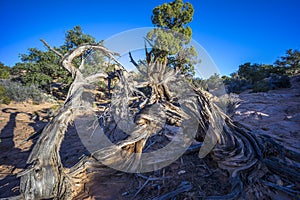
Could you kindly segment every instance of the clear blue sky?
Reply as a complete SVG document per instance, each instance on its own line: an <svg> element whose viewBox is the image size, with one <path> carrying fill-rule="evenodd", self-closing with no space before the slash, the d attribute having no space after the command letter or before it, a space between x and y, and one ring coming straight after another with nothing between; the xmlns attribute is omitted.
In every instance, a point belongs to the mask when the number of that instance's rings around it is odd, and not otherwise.
<svg viewBox="0 0 300 200"><path fill-rule="evenodd" d="M189 0L195 8L194 20L190 25L193 30L193 38L205 48L215 62L222 74L229 74L237 69L239 65L247 62L272 64L278 58L289 48L300 49L300 0ZM167 1L160 0L129 0L125 1L91 0L80 1L76 0L69 1L63 0L0 0L0 25L1 29L0 52L0 61L7 65L12 66L19 61L19 53L26 53L29 47L44 48L39 39L44 37L50 44L58 46L63 43L64 32L79 24L85 32L93 36L98 40L105 39L120 32L135 28L152 26L150 17L154 7Z"/></svg>

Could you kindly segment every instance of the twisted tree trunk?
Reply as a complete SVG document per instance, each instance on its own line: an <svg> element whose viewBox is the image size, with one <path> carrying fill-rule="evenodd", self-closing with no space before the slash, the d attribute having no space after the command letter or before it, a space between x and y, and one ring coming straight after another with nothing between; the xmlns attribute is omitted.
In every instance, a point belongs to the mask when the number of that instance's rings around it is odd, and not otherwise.
<svg viewBox="0 0 300 200"><path fill-rule="evenodd" d="M210 154L219 167L227 172L232 186L232 191L224 196L209 197L213 199L229 199L241 197L246 194L258 199L265 188L271 188L282 191L293 197L299 197L299 184L300 176L298 167L289 166L275 156L279 155L273 151L280 146L265 147L266 139L258 137L249 130L237 123L232 121L220 108L213 103L206 92L193 88L177 71L167 68L167 60L160 61L156 59L146 64L147 72L141 70L146 80L141 84L127 73L113 56L113 53L101 46L95 45L84 45L65 55L61 55L43 41L46 46L58 54L62 59L62 66L71 73L74 80L71 86L66 102L60 111L44 129L27 162L29 167L18 175L21 176L21 191L24 199L43 199L47 198L62 199L71 199L83 189L83 179L90 173L96 173L97 169L104 169L108 167L129 172L142 172L155 170L160 166L165 166L178 158L185 150L189 150L194 147L189 147L194 139L203 142L199 154L200 158ZM90 83L100 78L108 78L107 74L103 73L83 77L80 71L83 67L75 68L72 63L73 59L81 55L86 51L93 49L101 51L106 55L114 60L121 68L116 69L114 77L118 77L119 82L114 90L112 102L107 109L115 116L111 121L104 119L105 124L129 125L130 134L126 139L118 141L115 145L102 148L92 153L90 157L84 157L75 165L68 169L63 167L59 154L59 150L68 125L73 122L76 117L81 114L80 108L91 108L82 98L82 93ZM182 134L177 134L178 139L169 145L168 153L158 154L154 156L144 156L143 152L147 139L164 129L164 123L174 126L181 127ZM294 184L294 188L269 182L261 178L268 173L274 173ZM291 159L299 162L299 155L282 149L283 153ZM114 133L119 134L118 126L113 126L112 130L108 130L107 134ZM150 87L150 91L145 89Z"/></svg>
<svg viewBox="0 0 300 200"><path fill-rule="evenodd" d="M25 199L43 199L47 198L64 199L69 199L80 190L75 185L72 177L68 175L66 170L62 165L59 153L60 147L69 124L73 122L77 114L78 109L85 105L85 103L82 99L82 94L85 88L85 86L94 81L102 78L107 78L107 74L103 73L94 74L84 78L79 69L83 67L76 68L71 61L80 56L86 51L92 49L98 49L108 56L113 58L113 53L101 46L95 45L86 45L80 46L73 51L63 56L58 52L52 48L43 40L42 41L44 44L62 58L62 66L68 71L69 71L74 79L69 91L64 105L56 116L47 124L32 151L27 161L28 168L18 175L21 176L21 181L20 190Z"/></svg>

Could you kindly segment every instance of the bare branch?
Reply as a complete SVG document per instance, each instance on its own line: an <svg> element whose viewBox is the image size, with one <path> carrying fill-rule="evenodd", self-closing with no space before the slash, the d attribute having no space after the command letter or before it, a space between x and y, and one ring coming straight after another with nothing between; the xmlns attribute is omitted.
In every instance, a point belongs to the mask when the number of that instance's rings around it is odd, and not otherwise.
<svg viewBox="0 0 300 200"><path fill-rule="evenodd" d="M83 56L82 55L81 62L81 63L79 67L79 70L83 70L84 68L85 60Z"/></svg>
<svg viewBox="0 0 300 200"><path fill-rule="evenodd" d="M96 79L103 78L107 78L108 76L108 74L106 73L98 73L91 75L84 79L88 82L92 82Z"/></svg>
<svg viewBox="0 0 300 200"><path fill-rule="evenodd" d="M139 65L133 58L131 52L129 52L130 62L133 63L133 64L136 68L141 74L145 75L145 72L142 71Z"/></svg>
<svg viewBox="0 0 300 200"><path fill-rule="evenodd" d="M94 49L95 50L99 50L103 52L103 54L104 54L115 61L115 62L119 63L115 57L113 56L119 56L119 54L111 51L100 45L90 44L85 44L78 47L74 50L67 54L64 59L67 57L70 60L72 60L77 57L83 54L85 51Z"/></svg>
<svg viewBox="0 0 300 200"><path fill-rule="evenodd" d="M134 87L137 88L141 88L145 87L149 85L149 82L145 81L147 82L142 82L136 83L136 81Z"/></svg>
<svg viewBox="0 0 300 200"><path fill-rule="evenodd" d="M193 186L190 183L186 182L182 182L178 187L178 188L173 191L156 198L153 199L158 200L164 200L171 199L181 193L190 191L191 190Z"/></svg>
<svg viewBox="0 0 300 200"><path fill-rule="evenodd" d="M146 62L149 64L151 60L151 54L148 52L147 47L146 41L145 40L144 45L146 57ZM147 40L147 38L144 39Z"/></svg>
<svg viewBox="0 0 300 200"><path fill-rule="evenodd" d="M145 41L151 46L152 49L154 46L151 42L147 37L144 37ZM145 46L146 48L146 43Z"/></svg>
<svg viewBox="0 0 300 200"><path fill-rule="evenodd" d="M135 198L150 181L151 177L151 175L139 189L135 194L134 196Z"/></svg>
<svg viewBox="0 0 300 200"><path fill-rule="evenodd" d="M52 51L60 57L63 58L64 56L59 52L49 45L44 39L40 39L40 40L48 49Z"/></svg>
<svg viewBox="0 0 300 200"><path fill-rule="evenodd" d="M69 57L68 53L67 55L63 55L48 44L45 40L41 39L39 40L48 48L56 54L62 58L62 64L65 69L71 73L73 78L74 78L76 73L77 73L78 70L73 66L72 61L75 58L69 58ZM72 52L76 52L77 49L76 49ZM76 56L78 56L82 54L81 52L79 55Z"/></svg>
<svg viewBox="0 0 300 200"><path fill-rule="evenodd" d="M62 65L71 73L73 78L74 78L76 74L80 73L78 69L72 64L72 61L76 58L84 54L86 51L91 50L100 50L105 55L112 59L119 65L124 69L122 64L113 56L116 55L120 55L118 54L113 52L100 45L90 44L85 44L78 47L69 53L64 56L62 60Z"/></svg>
<svg viewBox="0 0 300 200"><path fill-rule="evenodd" d="M130 62L133 63L134 66L138 68L139 68L139 66L133 58L131 52L129 52L129 54Z"/></svg>
<svg viewBox="0 0 300 200"><path fill-rule="evenodd" d="M75 77L69 91L67 100L58 113L43 130L28 159L28 165L24 171L18 174L21 178L20 191L25 199L41 199L51 198L68 200L76 198L77 193L85 189L85 180L89 181L86 177L95 175L96 171L101 175L108 166L118 166L122 170L129 172L141 172L142 167L149 165L155 166L171 159L169 154L160 154L153 157L144 157L141 163L141 157L144 148L148 138L167 129L164 124L181 128L169 133L179 131L174 141L183 135L182 141L197 139L201 144L191 146L187 149L186 154L193 153L200 149L199 155L203 157L209 152L212 160L222 171L226 171L230 185L231 191L223 196L212 196L211 199L237 198L245 194L253 188L259 192L267 187L285 192L293 197L298 197L300 193L297 185L300 176L299 167L287 164L280 159L277 147L262 136L258 137L239 123L234 122L215 105L208 93L193 88L178 75L180 68L169 69L167 58L161 62L163 55L153 55L147 63L148 82L136 81L124 72L121 64L114 56L116 54L99 45L82 45L63 56L44 41L41 40L49 49L61 57L63 66ZM100 78L104 78L112 81L115 77L119 78L120 89L114 101L103 99L108 102L101 117L102 123L110 128L104 133L123 134L122 130L118 130L118 123L125 118L105 119L114 117L110 114L113 109L123 116L127 116L128 109L132 115L133 122L137 125L134 129L130 130L130 135L124 139L116 141L115 145L107 146L90 153L90 157L84 156L79 162L68 169L63 166L60 156L60 147L69 124L73 123L75 119L83 108L89 111L92 107L86 103L82 96L86 89L86 85ZM74 59L84 55L89 50L99 50L118 64L113 72L108 74L100 72L84 78L80 71L71 63ZM172 192L165 191L163 195L154 199L162 200L169 199L192 189L192 183L183 182ZM289 184L279 185L272 182L267 177L266 182L260 179L270 172L276 174ZM139 176L147 181L135 192L135 197L144 192L150 181L165 180L164 173L162 178ZM288 157L291 161L298 160L299 154L291 152ZM212 174L211 168L202 160L208 173L202 175L205 177ZM173 143L173 151L177 153L177 148L182 149L181 144ZM182 133L195 132L195 135L187 135ZM84 58L79 68L84 68ZM260 186L259 181L263 183L264 187ZM178 98L172 98L173 93ZM131 59L137 64L129 53ZM140 89L146 86L150 88ZM92 122L98 122L98 118ZM110 81L108 87L110 91Z"/></svg>

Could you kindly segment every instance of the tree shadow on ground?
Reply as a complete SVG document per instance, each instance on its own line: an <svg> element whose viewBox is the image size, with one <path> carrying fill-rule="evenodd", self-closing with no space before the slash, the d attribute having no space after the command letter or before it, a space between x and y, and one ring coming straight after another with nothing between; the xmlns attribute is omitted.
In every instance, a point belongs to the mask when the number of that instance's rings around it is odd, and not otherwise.
<svg viewBox="0 0 300 200"><path fill-rule="evenodd" d="M0 147L0 166L6 167L10 168L8 172L0 172L0 177L4 178L0 179L0 198L5 198L13 196L16 196L20 194L19 188L20 182L20 178L17 178L17 174L13 171L23 169L28 165L26 163L32 149L36 143L42 130L51 119L48 114L50 109L43 109L36 112L34 114L25 112L20 112L13 108L6 108L1 110L4 113L9 113L9 120L3 128L0 133L0 140L1 138ZM88 155L90 154L81 142L81 141L74 126L69 126L65 134L65 138L61 145L60 154L64 167L70 167L77 163L83 154ZM28 115L32 122L27 125L34 129L34 133L27 138L29 140L24 139L24 143L32 141L31 147L27 150L23 150L17 147L15 143L17 135L16 136L17 118L18 114L23 114ZM43 117L36 113L39 113L45 117Z"/></svg>
<svg viewBox="0 0 300 200"><path fill-rule="evenodd" d="M37 138L32 138L33 145L27 150L23 150L17 147L13 138L17 137L15 130L17 125L17 115L22 114L28 115L30 119L34 121L34 122L27 124L34 129L34 132L38 132L48 123L44 121L41 121L39 117L27 112L20 112L16 110L18 109L12 108L6 108L1 110L4 113L9 113L9 120L6 124L1 131L0 136L1 141L0 146L1 155L0 156L0 166L12 168L9 172L2 173L1 176L3 177L0 181L0 198L2 198L17 195L19 194L18 186L20 185L20 179L16 177L16 173L13 172L17 169L25 169L27 159L30 153L32 148L36 142ZM23 140L24 144L29 141Z"/></svg>
<svg viewBox="0 0 300 200"><path fill-rule="evenodd" d="M62 163L64 167L69 168L75 165L80 159L83 155L90 155L90 153L82 143L82 142L80 138L74 125L69 125L67 130L65 134L65 137L60 148L60 155Z"/></svg>
<svg viewBox="0 0 300 200"><path fill-rule="evenodd" d="M23 114L28 115L31 120L34 117L33 114L24 112L20 112L13 108L6 108L1 110L4 113L10 113L9 120L3 128L0 133L0 140L1 138L0 147L0 153L1 151L0 160L0 166L12 169L8 172L2 173L1 176L5 178L0 179L0 198L7 197L20 194L18 188L20 181L16 176L17 175L13 172L17 169L24 169L26 165L26 162L33 146L32 144L29 150L25 151L17 147L13 138L17 137L16 133L17 117L19 114ZM34 133L38 131L48 123L40 120L39 117L35 117L34 122L27 124L34 129ZM33 138L32 141L34 145L38 138ZM28 141L24 140L23 142L25 143Z"/></svg>

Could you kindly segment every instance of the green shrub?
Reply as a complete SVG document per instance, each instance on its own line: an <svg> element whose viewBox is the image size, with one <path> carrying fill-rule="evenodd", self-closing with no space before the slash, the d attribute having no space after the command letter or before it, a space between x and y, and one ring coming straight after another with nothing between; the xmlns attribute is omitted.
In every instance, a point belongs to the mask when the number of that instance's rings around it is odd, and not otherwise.
<svg viewBox="0 0 300 200"><path fill-rule="evenodd" d="M11 81L12 80L2 80L0 83L2 94L2 96L9 98L9 99L17 102L21 102L31 100L36 103L42 103L40 102L50 101L49 96L46 95L42 93L42 91L37 88L37 87L33 85L29 86L25 86L20 83ZM8 102L8 98L4 101Z"/></svg>
<svg viewBox="0 0 300 200"><path fill-rule="evenodd" d="M233 78L229 80L225 80L224 83L226 87L228 93L234 93L238 94L246 90L251 89L252 89L253 85L248 81L243 79L235 78Z"/></svg>
<svg viewBox="0 0 300 200"><path fill-rule="evenodd" d="M8 79L10 76L10 72L9 71L4 69L0 69L0 79Z"/></svg>
<svg viewBox="0 0 300 200"><path fill-rule="evenodd" d="M216 74L211 75L206 81L207 86L209 90L219 89L222 85L223 87L223 79L219 77L219 74L218 74L214 73Z"/></svg>
<svg viewBox="0 0 300 200"><path fill-rule="evenodd" d="M107 86L105 82L103 81L99 81L97 85L100 91L105 91L107 88Z"/></svg>
<svg viewBox="0 0 300 200"><path fill-rule="evenodd" d="M6 66L1 62L0 63L0 79L8 79L10 77L10 73L11 69L10 67Z"/></svg>
<svg viewBox="0 0 300 200"><path fill-rule="evenodd" d="M12 101L11 100L7 95L6 97L6 93L5 95L6 91L5 87L4 87L0 85L0 103L8 104Z"/></svg>
<svg viewBox="0 0 300 200"><path fill-rule="evenodd" d="M266 81L261 81L257 82L256 84L254 84L252 92L266 92L270 90L274 89L276 88L272 86L272 84Z"/></svg>
<svg viewBox="0 0 300 200"><path fill-rule="evenodd" d="M258 82L254 85L252 93L253 92L266 92L273 89L282 88L287 88L291 87L290 78L286 75L271 74L268 78L266 78L263 80Z"/></svg>
<svg viewBox="0 0 300 200"><path fill-rule="evenodd" d="M0 95L4 95L5 91L6 91L5 86L4 88L1 84L0 86Z"/></svg>
<svg viewBox="0 0 300 200"><path fill-rule="evenodd" d="M270 84L276 88L287 88L291 87L290 79L289 76L285 75L271 74L271 77L270 75L269 80Z"/></svg>
<svg viewBox="0 0 300 200"><path fill-rule="evenodd" d="M1 101L3 102L1 103L8 104L6 105L10 104L11 100L9 97L5 96L4 96Z"/></svg>
<svg viewBox="0 0 300 200"><path fill-rule="evenodd" d="M194 87L204 89L202 90L207 90L208 88L206 81L207 80L202 79L198 77L194 78L191 80L191 81Z"/></svg>

